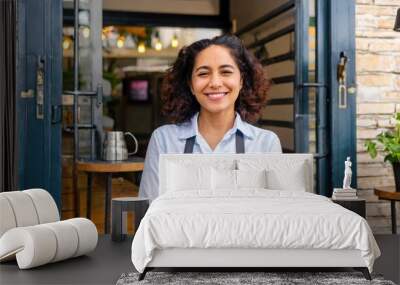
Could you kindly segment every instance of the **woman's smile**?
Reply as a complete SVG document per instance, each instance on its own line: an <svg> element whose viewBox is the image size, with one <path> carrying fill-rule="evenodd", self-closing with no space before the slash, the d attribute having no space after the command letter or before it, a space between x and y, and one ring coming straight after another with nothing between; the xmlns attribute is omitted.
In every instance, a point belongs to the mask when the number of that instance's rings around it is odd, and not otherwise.
<svg viewBox="0 0 400 285"><path fill-rule="evenodd" d="M213 101L217 101L223 98L229 94L229 92L206 92L208 93L204 93L209 99Z"/></svg>

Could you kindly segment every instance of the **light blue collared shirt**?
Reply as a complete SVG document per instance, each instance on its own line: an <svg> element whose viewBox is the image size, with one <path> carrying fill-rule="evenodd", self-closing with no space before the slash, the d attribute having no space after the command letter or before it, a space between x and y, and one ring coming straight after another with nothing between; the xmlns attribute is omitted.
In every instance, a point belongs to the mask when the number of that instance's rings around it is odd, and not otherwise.
<svg viewBox="0 0 400 285"><path fill-rule="evenodd" d="M236 153L236 131L240 130L244 137L245 153L251 153L282 152L280 141L277 135L270 131L253 126L241 120L240 114L236 114L234 125L224 136L213 151L199 132L197 123L198 113L192 117L190 121L180 124L170 124L159 127L152 134L147 150L142 177L140 185L139 196L149 198L151 201L158 197L159 189L159 180L158 173L159 155L166 153L184 153L186 139L196 136L193 153Z"/></svg>

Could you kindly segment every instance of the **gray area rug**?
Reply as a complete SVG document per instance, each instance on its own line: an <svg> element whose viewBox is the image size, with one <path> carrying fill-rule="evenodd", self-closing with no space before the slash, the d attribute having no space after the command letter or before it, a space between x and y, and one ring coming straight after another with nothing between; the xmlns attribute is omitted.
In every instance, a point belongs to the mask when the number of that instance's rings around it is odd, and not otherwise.
<svg viewBox="0 0 400 285"><path fill-rule="evenodd" d="M142 285L149 284L155 284L159 285L168 284L174 285L199 284L211 284L215 285L220 284L222 285L263 284L273 285L278 284L282 285L313 284L343 285L350 284L374 284L396 285L392 281L384 280L382 276L372 275L373 281L366 280L362 274L358 272L148 272L144 280L138 281L139 273L132 273L122 274L116 285L131 285L138 284Z"/></svg>

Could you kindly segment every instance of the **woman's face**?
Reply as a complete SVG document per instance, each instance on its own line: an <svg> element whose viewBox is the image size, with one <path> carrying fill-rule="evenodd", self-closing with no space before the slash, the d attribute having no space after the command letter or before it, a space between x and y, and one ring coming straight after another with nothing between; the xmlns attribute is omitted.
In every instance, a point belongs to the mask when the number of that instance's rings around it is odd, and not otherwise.
<svg viewBox="0 0 400 285"><path fill-rule="evenodd" d="M194 95L201 106L201 110L210 112L211 113L217 113L225 111L233 111L236 100L242 87L242 81L240 71L231 54L228 48L217 45L211 45L199 53L195 59L194 65L191 78L191 90Z"/></svg>

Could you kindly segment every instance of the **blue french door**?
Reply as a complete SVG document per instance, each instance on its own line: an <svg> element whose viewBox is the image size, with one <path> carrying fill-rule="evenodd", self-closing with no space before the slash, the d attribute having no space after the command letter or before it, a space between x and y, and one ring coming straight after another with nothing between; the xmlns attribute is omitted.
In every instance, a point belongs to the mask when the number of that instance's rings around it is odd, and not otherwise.
<svg viewBox="0 0 400 285"><path fill-rule="evenodd" d="M357 177L356 136L356 93L355 52L355 0L347 0L345 1L327 1L330 22L329 29L329 44L328 65L332 68L328 74L330 86L330 104L328 109L330 113L330 139L331 157L330 168L332 187L342 187L344 168L344 162L349 155L353 163L352 187L357 189ZM339 81L337 74L338 65L342 63L345 58L345 66L346 74L344 82Z"/></svg>
<svg viewBox="0 0 400 285"><path fill-rule="evenodd" d="M18 121L17 125L19 141L18 150L18 189L23 189L39 187L48 190L60 208L61 200L61 118L62 62L61 46L62 40L62 0L18 0L17 5L18 21L17 36L17 105Z"/></svg>
<svg viewBox="0 0 400 285"><path fill-rule="evenodd" d="M295 49L295 61L296 65L295 80L295 106L294 110L295 140L295 152L308 152L314 154L315 162L315 191L321 195L330 196L333 188L342 186L344 167L344 162L347 156L351 157L354 166L356 163L356 140L355 136L356 128L355 73L355 27L354 23L355 13L355 1L296 0ZM345 81L338 78L337 67L345 61ZM356 174L356 167L353 167L352 186L357 187Z"/></svg>
<svg viewBox="0 0 400 285"><path fill-rule="evenodd" d="M281 0L275 2L271 9L266 9L265 14L239 29L236 33L260 61L272 83L272 87L269 91L268 104L263 110L258 125L263 128L271 130L279 135L284 153L312 153L314 157L314 184L315 192L327 196L331 195L333 187L340 187L343 179L344 162L349 155L356 166L355 137L355 111L354 80L354 29L355 5L354 0L327 1L323 0ZM346 60L346 80L339 81L337 77L338 64ZM352 186L356 188L356 167L354 167Z"/></svg>
<svg viewBox="0 0 400 285"><path fill-rule="evenodd" d="M327 24L325 1L317 0L298 0L295 2L296 10L295 41L295 66L296 71L294 89L295 96L294 105L295 144L296 152L303 153L313 153L314 157L314 167L315 171L314 188L318 194L329 196L330 183L329 178L329 154L328 95L329 86L327 74L327 69L328 35L326 32Z"/></svg>

